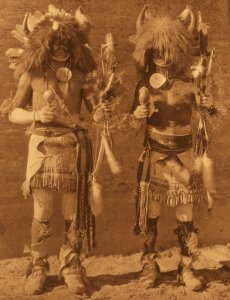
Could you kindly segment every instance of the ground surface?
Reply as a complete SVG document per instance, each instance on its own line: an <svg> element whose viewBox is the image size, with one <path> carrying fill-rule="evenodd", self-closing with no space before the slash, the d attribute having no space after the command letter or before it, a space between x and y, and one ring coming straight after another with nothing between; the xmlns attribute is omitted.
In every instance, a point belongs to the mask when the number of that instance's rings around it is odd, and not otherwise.
<svg viewBox="0 0 230 300"><path fill-rule="evenodd" d="M226 299L229 292L229 272L226 268L216 269L205 269L210 266L204 266L204 270L197 271L199 276L203 277L206 287L200 294L188 293L175 282L175 272L164 274L157 289L147 291L139 287L135 280L136 272L141 268L137 263L138 254L131 254L138 252L142 246L142 240L133 236L132 231L134 220L134 208L133 193L135 186L136 163L142 147L142 135L117 134L115 139L117 157L121 162L123 169L122 173L118 176L111 175L105 162L98 180L104 185L104 210L97 220L97 247L92 253L93 257L86 261L88 272L95 286L91 299L152 299L154 294L155 299ZM32 199L24 200L21 195L20 186L24 179L28 137L24 136L25 129L18 126L13 126L6 122L0 122L0 233L6 229L5 233L0 236L0 250L1 266L0 287L2 299L30 299L23 296L22 281L22 276L26 263L26 257L16 258L22 256L25 245L29 243L29 234L32 215ZM65 9L73 9L82 4L94 24L92 30L91 41L98 63L101 44L107 31L113 33L118 61L120 70L125 68L125 76L126 90L121 106L121 111L127 111L131 105L136 80L134 63L131 56L133 45L129 43L128 37L134 33L136 16L146 1L140 0L116 0L112 1L102 0L54 0L54 4L62 4ZM216 200L212 214L208 214L205 206L196 208L194 213L196 225L200 230L199 236L201 245L221 244L225 245L229 242L230 230L229 220L230 210L229 194L230 154L230 139L229 134L230 118L227 118L223 127L213 134L212 141L211 154L215 161L217 188ZM230 91L229 83L230 79L230 37L229 12L226 0L176 0L172 1L164 0L155 0L154 4L159 10L165 10L175 17L184 8L186 3L191 4L202 11L204 19L211 25L210 38L210 43L215 45L217 54L214 70L221 70L222 92L222 101L227 108L229 107ZM15 84L3 53L10 47L16 47L21 46L11 38L10 32L21 20L26 11L35 9L44 10L49 1L17 0L0 1L0 89L1 101L8 96L11 90L15 91ZM171 233L176 224L173 210L165 207L160 222L158 246L159 250L163 250L176 244L176 236ZM45 296L37 297L39 299L57 299L61 298L74 299L57 279L58 278L50 276ZM62 224L59 204L57 204L53 222L55 233L52 243L51 254L56 254L62 240L61 230ZM53 258L53 271L57 266L57 261ZM227 246L224 251L230 251Z"/></svg>
<svg viewBox="0 0 230 300"><path fill-rule="evenodd" d="M144 299L148 299L165 300L169 299L178 300L182 299L187 300L212 300L220 300L229 299L230 291L230 271L218 262L223 261L230 260L230 244L223 246L217 245L215 246L202 248L199 258L194 264L195 274L203 282L203 287L201 291L197 292L188 291L185 286L177 282L176 277L176 270L179 259L179 253L177 248L172 248L169 250L161 252L161 256L158 260L159 265L162 272L155 288L147 288L138 282L137 277L141 269L140 258L140 253L133 254L128 256L114 255L95 257L91 257L85 260L84 264L92 286L88 294L81 297L77 297L69 292L62 280L58 280L57 274L58 270L58 263L56 257L50 257L50 273L45 286L44 294L39 296L25 296L23 289L25 267L27 263L26 258L16 259L8 259L0 262L0 289L2 292L0 296L0 300L27 300L31 299L46 300L66 299L70 300L75 299L88 299L107 300L114 299L118 300L133 299L137 300Z"/></svg>

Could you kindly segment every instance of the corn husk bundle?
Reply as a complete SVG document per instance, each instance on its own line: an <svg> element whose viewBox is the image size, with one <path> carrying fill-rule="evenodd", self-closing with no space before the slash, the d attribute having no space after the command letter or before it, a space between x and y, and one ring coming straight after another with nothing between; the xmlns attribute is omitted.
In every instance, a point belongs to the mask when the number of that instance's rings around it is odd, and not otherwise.
<svg viewBox="0 0 230 300"><path fill-rule="evenodd" d="M108 33L105 38L105 42L101 46L101 63L102 69L101 78L99 86L100 92L99 96L100 98L100 102L102 103L104 102L115 107L120 97L122 89L122 74L116 74L116 61L114 49L114 43L113 38L111 33ZM120 172L120 167L113 153L113 141L112 134L110 128L111 122L109 114L105 113L105 118L101 128L101 145L99 155L101 157L100 153L102 150L107 159L110 169L112 173L116 174Z"/></svg>
<svg viewBox="0 0 230 300"><path fill-rule="evenodd" d="M105 38L105 43L101 45L101 62L102 66L101 83L101 87L100 85L101 91L101 101L113 101L117 100L116 97L120 96L122 91L123 91L122 82L123 72L118 74L116 74L116 66L117 64L114 51L114 43L113 38L111 33L108 33Z"/></svg>
<svg viewBox="0 0 230 300"><path fill-rule="evenodd" d="M123 72L116 74L116 67L117 64L114 49L114 41L111 33L108 33L105 38L105 42L101 46L101 73L91 75L96 79L96 89L94 90L95 94L99 95L100 105L110 105L114 111L117 104L120 103L123 90L122 82ZM118 115L112 116L110 112L105 111L103 119L98 123L94 124L97 129L97 134L100 139L100 144L96 159L93 174L91 193L91 207L96 215L102 210L102 197L101 186L97 183L95 178L101 166L104 156L106 159L110 169L113 174L117 174L121 172L121 167L114 154L113 149L113 138L112 133L117 129Z"/></svg>

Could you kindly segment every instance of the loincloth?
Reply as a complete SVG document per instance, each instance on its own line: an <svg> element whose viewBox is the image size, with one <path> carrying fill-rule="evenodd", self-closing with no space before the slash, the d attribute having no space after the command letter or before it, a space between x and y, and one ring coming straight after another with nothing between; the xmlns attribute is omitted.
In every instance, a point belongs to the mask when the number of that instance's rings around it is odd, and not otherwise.
<svg viewBox="0 0 230 300"><path fill-rule="evenodd" d="M194 167L195 163L192 149L182 153L170 155L162 154L152 151L150 154L150 161L149 165L150 179L149 185L148 196L149 201L156 201L163 202L173 207L182 204L186 204L194 202L199 203L202 199L203 192L203 188L201 174L195 172Z"/></svg>
<svg viewBox="0 0 230 300"><path fill-rule="evenodd" d="M26 179L23 185L23 192L25 196L29 193L31 187L40 188L56 191L76 191L78 175L83 173L86 177L90 175L92 167L92 154L91 143L85 130L67 131L60 128L49 130L48 134L41 128L35 129L30 139L26 175Z"/></svg>
<svg viewBox="0 0 230 300"><path fill-rule="evenodd" d="M44 137L44 141L39 144L38 150L45 155L43 163L35 175L31 178L30 183L30 187L49 189L49 190L66 191L76 191L77 175L77 168L76 168L78 141L76 136L72 133L67 133L60 136L54 137Z"/></svg>

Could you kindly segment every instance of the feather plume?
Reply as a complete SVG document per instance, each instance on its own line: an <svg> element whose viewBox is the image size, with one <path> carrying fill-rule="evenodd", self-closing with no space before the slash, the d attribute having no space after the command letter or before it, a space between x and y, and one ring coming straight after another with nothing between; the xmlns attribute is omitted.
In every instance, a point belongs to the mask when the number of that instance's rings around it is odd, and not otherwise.
<svg viewBox="0 0 230 300"><path fill-rule="evenodd" d="M204 185L207 191L211 193L215 193L216 188L215 187L214 172L214 168L213 161L208 157L206 153L205 152L202 158L203 168L203 175Z"/></svg>
<svg viewBox="0 0 230 300"><path fill-rule="evenodd" d="M59 27L59 23L56 21L54 21L52 26L52 30L56 31L56 29L57 31Z"/></svg>
<svg viewBox="0 0 230 300"><path fill-rule="evenodd" d="M121 167L119 163L116 159L112 151L107 139L105 135L102 135L102 141L104 145L104 149L105 153L110 169L113 174L117 174L121 172Z"/></svg>
<svg viewBox="0 0 230 300"><path fill-rule="evenodd" d="M86 15L82 13L81 8L80 6L76 11L75 14L75 18L79 25L82 26L84 26L87 22L88 24L88 20Z"/></svg>
<svg viewBox="0 0 230 300"><path fill-rule="evenodd" d="M12 36L20 42L24 44L28 41L28 39L26 35L22 25L17 24L16 27L16 29L12 31L11 32Z"/></svg>
<svg viewBox="0 0 230 300"><path fill-rule="evenodd" d="M51 4L49 5L48 6L48 11L51 15L55 17L56 16L60 14L60 9L56 8L55 5Z"/></svg>

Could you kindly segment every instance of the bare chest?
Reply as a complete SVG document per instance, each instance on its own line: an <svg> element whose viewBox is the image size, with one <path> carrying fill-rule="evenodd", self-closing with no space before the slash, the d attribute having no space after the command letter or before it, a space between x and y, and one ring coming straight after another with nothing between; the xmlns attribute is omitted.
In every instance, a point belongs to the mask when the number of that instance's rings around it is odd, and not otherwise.
<svg viewBox="0 0 230 300"><path fill-rule="evenodd" d="M44 96L44 94L47 90L51 89L54 91L58 98L62 100L65 104L71 111L79 113L80 111L82 99L81 98L81 90L84 82L84 78L82 75L75 72L72 75L71 79L67 82L62 82L57 79L54 72L48 72L42 76L33 77L32 84L33 95L32 99L33 109L40 109L46 105L47 105L47 101Z"/></svg>

